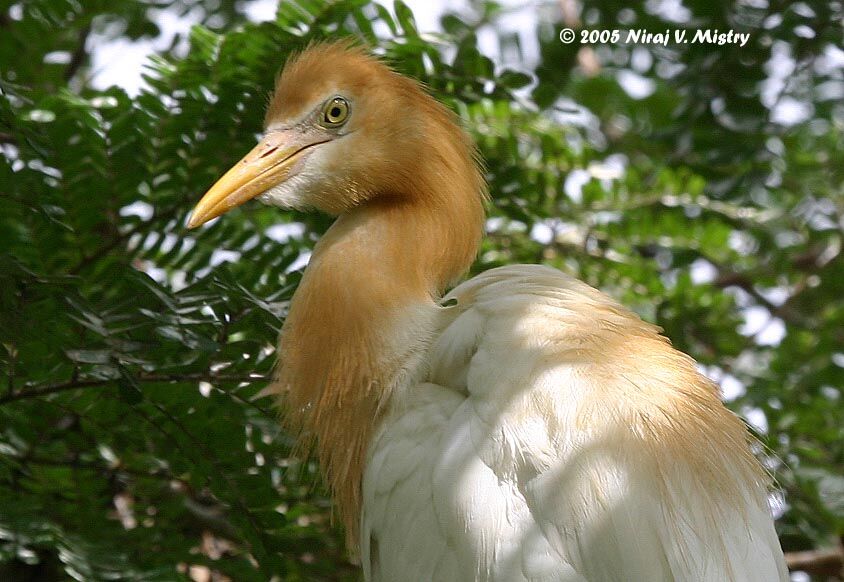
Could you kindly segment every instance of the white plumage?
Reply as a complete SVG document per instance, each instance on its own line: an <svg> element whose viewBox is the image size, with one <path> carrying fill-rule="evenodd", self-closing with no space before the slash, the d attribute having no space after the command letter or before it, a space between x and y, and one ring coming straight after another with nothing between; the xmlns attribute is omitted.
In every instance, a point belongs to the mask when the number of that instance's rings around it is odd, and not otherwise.
<svg viewBox="0 0 844 582"><path fill-rule="evenodd" d="M743 581L769 582L788 578L766 501L766 485L757 472L755 479L744 458L736 464L731 451L709 447L737 438L736 447L747 447L739 422L726 422L735 435L710 434L722 425L683 427L686 399L692 387L673 383L689 377L714 392L715 388L693 370L693 363L656 336L656 330L599 292L555 270L537 266L515 266L491 270L459 286L444 299L458 302L435 312L433 340L419 360L426 364L394 393L392 408L374 439L364 473L362 537L363 566L369 580L451 580L603 582L626 580ZM670 454L685 447L700 447L692 461ZM675 424L683 442L674 442L661 426ZM611 369L596 367L594 352L605 352L601 362L615 361Z"/></svg>

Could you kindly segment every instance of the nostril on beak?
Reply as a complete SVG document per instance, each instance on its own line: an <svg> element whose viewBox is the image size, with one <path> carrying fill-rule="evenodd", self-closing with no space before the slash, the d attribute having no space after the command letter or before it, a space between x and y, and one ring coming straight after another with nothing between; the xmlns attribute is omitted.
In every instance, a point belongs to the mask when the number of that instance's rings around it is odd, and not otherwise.
<svg viewBox="0 0 844 582"><path fill-rule="evenodd" d="M259 159L262 159L273 153L273 152L277 151L278 147L274 146L269 149L260 155Z"/></svg>

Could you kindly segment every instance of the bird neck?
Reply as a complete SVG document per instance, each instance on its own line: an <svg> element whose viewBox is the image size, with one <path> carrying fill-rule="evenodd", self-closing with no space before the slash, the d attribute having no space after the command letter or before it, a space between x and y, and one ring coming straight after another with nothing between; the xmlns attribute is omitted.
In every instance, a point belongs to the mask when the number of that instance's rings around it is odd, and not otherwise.
<svg viewBox="0 0 844 582"><path fill-rule="evenodd" d="M384 197L341 216L318 243L293 300L281 335L280 362L275 388L282 396L289 428L300 435L300 441L307 449L314 448L346 530L350 550L357 547L362 475L369 443L395 386L413 379L420 369L440 310L435 303L445 289L466 272L477 251L484 220L480 195L477 200L445 206L431 203L431 197L414 202L409 197Z"/></svg>

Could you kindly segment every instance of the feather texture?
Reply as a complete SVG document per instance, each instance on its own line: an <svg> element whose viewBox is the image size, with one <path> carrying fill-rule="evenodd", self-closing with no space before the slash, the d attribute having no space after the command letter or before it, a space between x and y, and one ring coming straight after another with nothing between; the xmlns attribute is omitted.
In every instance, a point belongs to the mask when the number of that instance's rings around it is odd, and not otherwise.
<svg viewBox="0 0 844 582"><path fill-rule="evenodd" d="M616 581L620 580L753 581L788 580L767 504L768 479L750 452L746 427L720 403L716 387L697 372L691 359L672 348L658 330L597 291L555 270L536 266L495 268L458 287L447 296L458 304L440 310L440 331L429 348L425 377L419 383L395 389L389 411L370 448L363 488L362 556L368 580Z"/></svg>

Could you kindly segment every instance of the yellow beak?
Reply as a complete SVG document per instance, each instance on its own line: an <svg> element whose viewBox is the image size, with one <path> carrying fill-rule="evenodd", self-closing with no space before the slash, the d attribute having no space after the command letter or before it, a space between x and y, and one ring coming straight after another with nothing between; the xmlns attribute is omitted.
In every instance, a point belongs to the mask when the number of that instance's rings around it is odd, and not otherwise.
<svg viewBox="0 0 844 582"><path fill-rule="evenodd" d="M196 205L188 222L188 228L195 228L213 219L257 196L283 181L289 176L290 170L303 151L320 142L303 143L288 132L272 132L265 137L245 156L213 185Z"/></svg>

